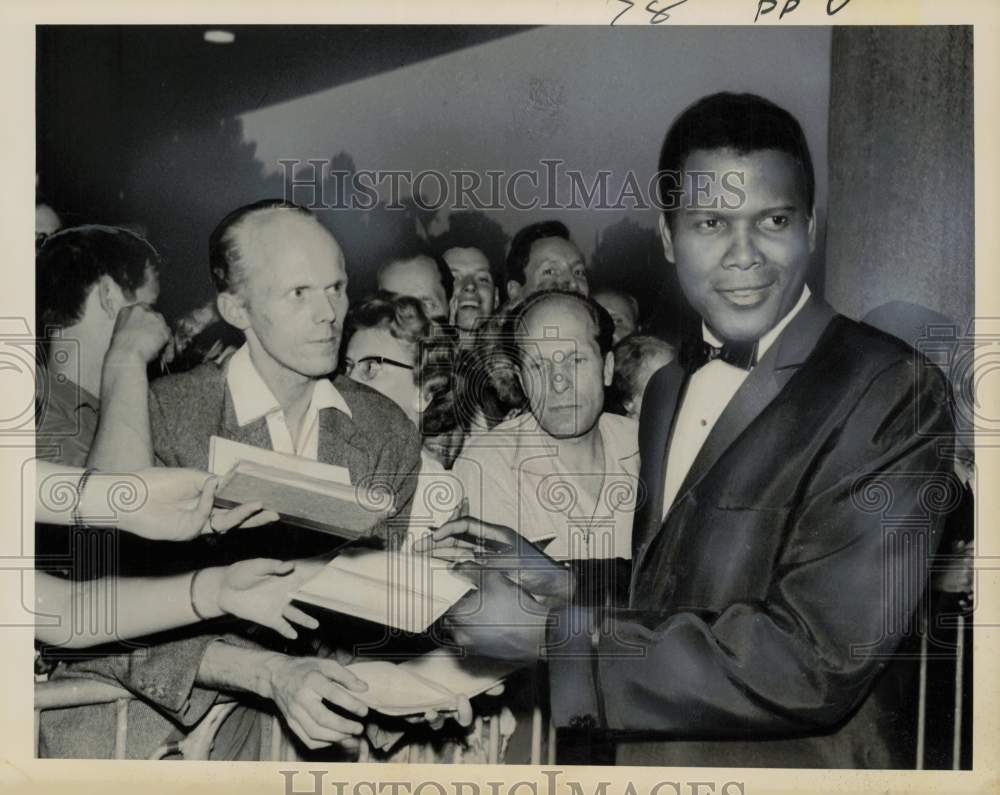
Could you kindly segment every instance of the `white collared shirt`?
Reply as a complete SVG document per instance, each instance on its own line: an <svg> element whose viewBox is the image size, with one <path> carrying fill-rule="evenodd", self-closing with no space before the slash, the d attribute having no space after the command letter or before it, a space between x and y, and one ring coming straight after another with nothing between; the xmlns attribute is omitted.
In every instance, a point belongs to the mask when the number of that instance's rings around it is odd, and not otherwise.
<svg viewBox="0 0 1000 795"><path fill-rule="evenodd" d="M421 465L417 475L414 496L412 501L407 535L402 548L409 549L416 540L428 534L450 520L464 498L464 489L461 481L453 472L445 470L439 462L424 450L421 450Z"/></svg>
<svg viewBox="0 0 1000 795"><path fill-rule="evenodd" d="M251 359L248 345L244 344L229 360L226 378L238 424L243 427L265 416L272 447L274 451L318 460L319 410L327 408L336 408L351 417L351 410L342 396L329 379L321 378L315 380L309 407L303 419L298 446L295 445L280 404L256 369Z"/></svg>
<svg viewBox="0 0 1000 795"><path fill-rule="evenodd" d="M719 359L714 359L696 371L690 378L672 435L665 474L662 518L665 518L698 453L721 415L749 374L747 370L729 364ZM781 333L807 302L812 293L806 284L797 303L758 343L757 356L759 362ZM710 344L719 348L722 344L703 323L703 338Z"/></svg>
<svg viewBox="0 0 1000 795"><path fill-rule="evenodd" d="M571 472L560 459L560 440L547 435L529 413L507 421L490 431L470 436L452 471L460 479L469 502L469 514L493 523L509 526L530 541L543 545L546 553L556 560L631 558L631 535L638 485L638 426L634 420L606 413L597 420L604 451L604 461L600 472Z"/></svg>

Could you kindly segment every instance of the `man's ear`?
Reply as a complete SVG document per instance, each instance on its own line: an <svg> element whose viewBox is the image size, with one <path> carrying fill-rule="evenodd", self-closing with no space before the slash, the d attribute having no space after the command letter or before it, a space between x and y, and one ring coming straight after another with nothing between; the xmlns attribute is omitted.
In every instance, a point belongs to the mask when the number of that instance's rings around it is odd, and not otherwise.
<svg viewBox="0 0 1000 795"><path fill-rule="evenodd" d="M507 285L508 303L511 304L517 303L520 299L524 287L518 282L514 280L508 280Z"/></svg>
<svg viewBox="0 0 1000 795"><path fill-rule="evenodd" d="M492 311L495 312L499 306L500 300L499 288L494 286L493 295Z"/></svg>
<svg viewBox="0 0 1000 795"><path fill-rule="evenodd" d="M814 208L808 222L809 250L811 254L815 251L816 237L816 212Z"/></svg>
<svg viewBox="0 0 1000 795"><path fill-rule="evenodd" d="M428 408L432 401L432 395L429 386L423 386L417 390L414 400L414 406L417 416L422 415Z"/></svg>
<svg viewBox="0 0 1000 795"><path fill-rule="evenodd" d="M94 288L97 292L98 301L102 311L109 317L113 323L116 319L119 311L126 303L124 294L118 284L109 275L102 275L99 279Z"/></svg>
<svg viewBox="0 0 1000 795"><path fill-rule="evenodd" d="M519 364L513 368L518 385L520 388L522 393L525 397L527 399L529 395L529 385L528 381L523 374L522 368Z"/></svg>
<svg viewBox="0 0 1000 795"><path fill-rule="evenodd" d="M671 231L667 222L665 213L660 213L658 221L660 235L665 257L671 263L675 263L674 250Z"/></svg>
<svg viewBox="0 0 1000 795"><path fill-rule="evenodd" d="M246 307L245 301L240 295L227 291L219 294L217 298L217 307L220 315L226 322L242 331L246 331L250 326L250 322Z"/></svg>
<svg viewBox="0 0 1000 795"><path fill-rule="evenodd" d="M614 355L613 351L609 351L605 356L603 372L603 382L605 387L609 387L612 383L614 372Z"/></svg>

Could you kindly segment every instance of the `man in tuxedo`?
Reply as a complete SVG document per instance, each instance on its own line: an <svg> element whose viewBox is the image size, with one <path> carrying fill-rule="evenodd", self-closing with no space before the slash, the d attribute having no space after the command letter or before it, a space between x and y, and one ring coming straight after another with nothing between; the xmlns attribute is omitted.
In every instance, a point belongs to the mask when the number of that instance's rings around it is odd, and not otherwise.
<svg viewBox="0 0 1000 795"><path fill-rule="evenodd" d="M556 590L566 573L522 541L518 553L480 551L479 589L447 619L457 641L477 653L522 660L549 659L552 708L557 724L618 731L620 764L911 768L914 726L904 706L916 698L901 674L909 663L895 653L914 632L916 611L944 520L960 493L945 454L952 431L946 382L939 371L897 340L839 315L811 294L805 278L815 239L813 168L802 128L789 113L761 97L723 93L704 98L683 112L669 129L661 153L662 241L688 302L701 317L699 333L680 358L654 374L645 394L640 422L641 479L647 493L633 527L633 566L629 608L600 611L575 608ZM438 543L451 543L448 524L435 533ZM497 529L483 524L473 531L496 537Z"/></svg>

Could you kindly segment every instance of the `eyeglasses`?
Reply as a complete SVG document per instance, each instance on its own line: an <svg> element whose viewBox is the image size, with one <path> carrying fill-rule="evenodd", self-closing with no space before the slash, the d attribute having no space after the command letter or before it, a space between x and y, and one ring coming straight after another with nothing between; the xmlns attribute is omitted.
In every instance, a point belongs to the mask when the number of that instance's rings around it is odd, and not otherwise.
<svg viewBox="0 0 1000 795"><path fill-rule="evenodd" d="M390 365L395 367L412 371L414 367L387 357L377 356L367 356L355 361L348 359L344 360L344 374L350 376L357 368L359 377L364 381L370 381L376 377L384 365Z"/></svg>

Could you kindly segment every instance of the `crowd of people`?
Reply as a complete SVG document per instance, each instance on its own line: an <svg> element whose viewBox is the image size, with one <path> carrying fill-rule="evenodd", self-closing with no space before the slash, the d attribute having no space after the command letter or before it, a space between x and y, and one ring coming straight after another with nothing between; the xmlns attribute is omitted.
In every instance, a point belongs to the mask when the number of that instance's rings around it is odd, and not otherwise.
<svg viewBox="0 0 1000 795"><path fill-rule="evenodd" d="M354 484L377 478L394 493L396 512L373 531L378 541L430 554L455 545L472 550L473 561L456 564L479 586L440 623L449 640L473 654L549 666L552 714L571 752L581 729L644 733L619 759L645 764L905 766L901 706L883 694L886 663L901 638L879 632L887 610L908 621L917 601L886 601L881 576L913 562L883 546L878 513L857 510L851 491L865 477L898 477L897 509L915 506L922 484L953 469L935 445L951 433L947 383L933 367L914 385L912 350L882 333L834 314L804 283L815 237L814 170L800 126L786 111L759 97L718 93L680 114L663 143L661 173L743 174L744 203L730 208L720 186L687 193L659 219L666 258L699 322L691 335L669 341L648 333L637 297L613 284L594 285L585 257L560 220L530 224L514 234L505 261L491 261L472 239L400 253L378 269L376 293L350 297L351 261L315 213L281 198L250 202L220 220L206 245L215 301L193 309L171 329L155 308L161 280L173 279L152 242L126 228L93 224L46 231L36 247L37 323L45 338L38 404L39 481L62 478L76 495L71 516L40 501L36 549L61 563L39 579L39 609L64 616L89 588L122 587L116 620L84 623L82 632L38 632L38 676L102 679L132 691L128 756L138 757L196 725L223 693L240 701L215 738L215 758L259 758L263 718L274 709L304 749L343 759L378 719L356 695L366 687L349 669L363 647L370 657L424 648L426 639L392 638L358 622L292 604L292 593L328 559L333 542L325 535L285 525L261 502L224 510L212 506L217 479L208 475L211 438L219 437L343 467ZM108 757L114 735L112 707L97 704L42 713L40 753L58 757ZM113 530L101 511L109 487L132 477L147 506ZM80 566L56 524L69 525L89 545L115 548L114 564ZM932 550L940 539L948 511L940 510L921 525ZM472 726L478 705L459 699L446 716ZM441 714L407 722L438 727Z"/></svg>

